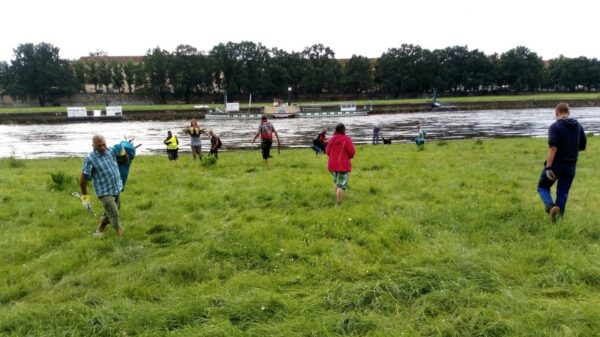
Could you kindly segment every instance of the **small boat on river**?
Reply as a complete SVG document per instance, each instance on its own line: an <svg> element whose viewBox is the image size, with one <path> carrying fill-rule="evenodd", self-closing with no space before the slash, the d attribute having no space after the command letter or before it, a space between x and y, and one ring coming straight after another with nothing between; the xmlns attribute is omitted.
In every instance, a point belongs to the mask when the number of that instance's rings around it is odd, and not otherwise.
<svg viewBox="0 0 600 337"><path fill-rule="evenodd" d="M300 110L297 114L297 117L322 117L345 116L364 116L372 111L372 106L370 105L359 108L355 102L345 102L340 104L336 107L332 106L308 105L300 106Z"/></svg>

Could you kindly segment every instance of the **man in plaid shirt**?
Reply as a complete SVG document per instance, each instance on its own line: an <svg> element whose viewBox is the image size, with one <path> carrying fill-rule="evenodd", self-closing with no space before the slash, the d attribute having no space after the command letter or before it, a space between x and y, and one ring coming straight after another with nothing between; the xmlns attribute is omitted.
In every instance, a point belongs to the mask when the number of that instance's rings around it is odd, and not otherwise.
<svg viewBox="0 0 600 337"><path fill-rule="evenodd" d="M119 236L123 236L123 227L119 218L120 198L120 194L123 189L123 183L119 171L117 160L117 156L124 154L122 153L116 153L117 148L107 148L105 138L99 134L93 137L93 144L94 151L90 152L84 160L82 168L80 183L82 194L82 200L85 205L89 206L89 196L87 192L87 181L92 180L95 192L103 205L105 212L99 225L94 235L101 237L105 228L109 223L113 226ZM124 148L120 148L123 153Z"/></svg>

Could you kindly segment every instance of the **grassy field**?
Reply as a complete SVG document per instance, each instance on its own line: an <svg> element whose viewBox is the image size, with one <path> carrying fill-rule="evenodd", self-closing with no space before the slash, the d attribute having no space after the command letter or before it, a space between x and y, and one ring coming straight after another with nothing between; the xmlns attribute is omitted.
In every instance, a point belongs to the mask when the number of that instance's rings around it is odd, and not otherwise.
<svg viewBox="0 0 600 337"><path fill-rule="evenodd" d="M579 100L595 100L600 99L600 93L549 93L545 94L509 95L474 96L441 98L442 101L455 103L476 102L497 102L520 101L553 100L562 100L566 101ZM151 111L174 110L186 110L193 109L194 104L172 104L168 105L123 105L123 111L133 111L146 110ZM371 103L375 105L388 105L425 103L428 99L420 98L411 98L409 99L369 100L356 100L357 104L362 105ZM12 113L19 112L23 113L42 112L65 112L67 107L32 107L22 108L0 107L0 113ZM337 104L337 101L319 102L306 101L299 104ZM87 105L88 110L99 109L103 109L105 105ZM272 105L272 102L257 102L251 106L259 106ZM222 104L207 104L211 109L222 106ZM240 103L241 108L246 108L249 104Z"/></svg>
<svg viewBox="0 0 600 337"><path fill-rule="evenodd" d="M412 144L358 147L345 203L336 208L325 158L307 149L285 150L265 168L258 151L226 152L215 166L201 166L184 153L176 167L167 161L166 155L136 158L123 199L122 219L126 227L124 240L116 238L112 230L103 240L90 236L96 222L70 194L75 191L82 158L27 160L0 160L0 336L469 336L595 336L600 330L600 208L598 140L593 136L581 158L565 218L557 224L549 223L535 190L545 153L545 140L530 138L430 143L419 153ZM100 212L100 203L93 197L94 210Z"/></svg>

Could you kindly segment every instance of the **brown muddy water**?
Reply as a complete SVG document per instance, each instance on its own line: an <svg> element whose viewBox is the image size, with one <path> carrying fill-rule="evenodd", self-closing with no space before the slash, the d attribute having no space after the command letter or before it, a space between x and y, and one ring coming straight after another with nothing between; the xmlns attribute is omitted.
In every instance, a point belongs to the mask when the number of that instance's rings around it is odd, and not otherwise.
<svg viewBox="0 0 600 337"><path fill-rule="evenodd" d="M329 137L337 123L344 123L349 134L355 143L370 143L372 138L372 129L377 126L381 128L383 136L387 138L391 137L394 143L413 141L416 134L416 126L419 122L426 131L429 139L445 139L515 137L524 136L544 137L547 133L547 129L554 120L552 109L521 109L517 110L492 110L406 113L360 116L354 117L308 118L275 119L271 120L281 138L283 147L308 147L321 128L327 128ZM94 134L103 134L109 145L119 142L125 136L135 136L136 142L142 144L138 151L140 155L157 154L165 151L164 139L168 130L175 132L180 140L180 148L183 153L189 151L190 138L183 133L183 129L189 125L189 120L177 121L147 121L99 122L32 125L0 125L0 157L35 158L74 156L81 157L91 150L91 139ZM199 120L201 128L212 129L221 138L224 150L252 148L250 142L256 131L259 120ZM580 121L588 133L600 133L600 107L591 108L573 108L571 115ZM203 151L209 151L209 138L202 136Z"/></svg>

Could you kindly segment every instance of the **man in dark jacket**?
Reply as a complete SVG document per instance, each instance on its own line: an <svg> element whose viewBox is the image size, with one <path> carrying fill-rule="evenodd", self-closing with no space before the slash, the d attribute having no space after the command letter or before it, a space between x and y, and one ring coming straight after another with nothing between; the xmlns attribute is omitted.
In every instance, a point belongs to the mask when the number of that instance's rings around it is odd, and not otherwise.
<svg viewBox="0 0 600 337"><path fill-rule="evenodd" d="M565 103L561 103L555 107L555 116L557 120L549 127L548 136L548 143L549 147L547 157L544 168L539 179L537 190L544 204L546 211L551 216L552 222L556 222L557 218L564 215L568 196L570 188L575 176L578 152L586 149L586 138L584 130L577 120L570 118L569 106ZM551 188L557 181L557 187L556 200L554 203L551 193Z"/></svg>

